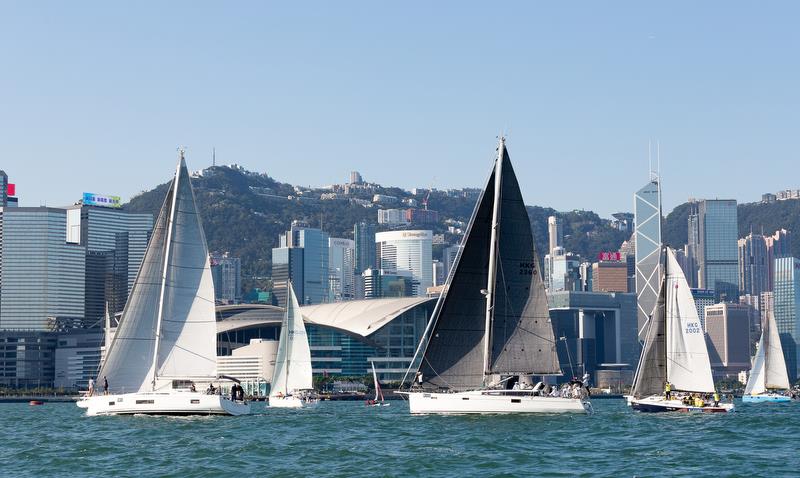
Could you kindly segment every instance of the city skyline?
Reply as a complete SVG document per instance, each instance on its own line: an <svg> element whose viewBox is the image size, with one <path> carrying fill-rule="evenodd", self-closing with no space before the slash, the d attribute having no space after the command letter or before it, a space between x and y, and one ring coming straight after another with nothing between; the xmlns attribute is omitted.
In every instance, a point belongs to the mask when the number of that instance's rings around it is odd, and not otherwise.
<svg viewBox="0 0 800 478"><path fill-rule="evenodd" d="M590 206L603 216L633 207L628 192L613 188L602 196L591 185L612 182L639 183L648 177L648 142L656 165L656 141L660 144L665 213L690 197L733 198L740 202L757 201L762 193L800 186L787 183L780 173L796 162L791 141L796 112L798 65L788 60L800 41L791 21L798 7L788 3L779 8L713 3L673 8L633 4L563 8L521 4L502 10L492 7L435 5L419 10L367 5L347 7L320 4L299 10L276 5L247 4L236 10L202 5L146 5L136 11L113 5L78 6L54 4L5 6L0 37L8 74L0 79L0 87L9 92L0 119L0 146L8 159L6 167L27 205L65 205L75 201L73 190L119 194L125 199L168 178L177 144L189 145L189 161L195 170L210 164L213 147L219 164L236 163L293 184L321 185L344 180L349 170L358 170L370 181L394 186L451 188L475 186L484 180L498 133L506 132L526 202L566 211ZM581 173L567 183L543 180L565 163ZM746 182L736 172L754 163L765 167L749 168ZM330 164L341 165L341 178L330 174Z"/></svg>

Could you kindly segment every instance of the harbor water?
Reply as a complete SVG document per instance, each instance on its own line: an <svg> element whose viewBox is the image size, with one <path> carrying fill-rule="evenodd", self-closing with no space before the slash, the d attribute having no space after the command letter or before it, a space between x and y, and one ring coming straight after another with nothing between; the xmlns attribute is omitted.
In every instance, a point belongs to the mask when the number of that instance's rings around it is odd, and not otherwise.
<svg viewBox="0 0 800 478"><path fill-rule="evenodd" d="M800 468L797 440L800 435L800 403L776 404L738 404L735 414L644 414L631 411L621 399L594 400L595 413L590 416L410 416L405 401L393 401L390 407L366 407L361 402L323 402L314 410L276 410L256 403L253 415L238 417L87 417L73 403L48 403L44 405L0 404L0 460L3 476L231 476L612 476L616 477L675 476L798 476Z"/></svg>

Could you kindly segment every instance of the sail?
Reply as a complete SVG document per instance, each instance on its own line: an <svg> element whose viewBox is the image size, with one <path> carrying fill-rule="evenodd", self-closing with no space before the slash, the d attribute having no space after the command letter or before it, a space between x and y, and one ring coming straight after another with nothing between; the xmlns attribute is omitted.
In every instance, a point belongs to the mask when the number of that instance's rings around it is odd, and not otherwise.
<svg viewBox="0 0 800 478"><path fill-rule="evenodd" d="M667 333L666 343L667 377L674 390L711 393L715 391L705 337L689 286L672 250L667 247L666 260L666 303Z"/></svg>
<svg viewBox="0 0 800 478"><path fill-rule="evenodd" d="M561 374L545 289L539 270L530 222L515 174L506 149L504 148L502 171L497 252L497 265L492 316L490 371L499 374Z"/></svg>
<svg viewBox="0 0 800 478"><path fill-rule="evenodd" d="M379 401L383 402L384 400L383 394L381 389L376 370L373 363L371 362L375 391L375 402Z"/></svg>
<svg viewBox="0 0 800 478"><path fill-rule="evenodd" d="M765 354L764 339L766 330L763 330L757 348L756 354L754 358L753 363L745 389L744 394L749 395L756 395L766 392L765 379Z"/></svg>
<svg viewBox="0 0 800 478"><path fill-rule="evenodd" d="M766 323L768 332L764 334L765 344L765 387L772 390L777 389L787 390L791 388L777 326L774 316L770 310Z"/></svg>
<svg viewBox="0 0 800 478"><path fill-rule="evenodd" d="M484 378L483 361L483 342L485 327L486 299L481 292L487 286L494 189L494 169L479 199L466 232L461 250L431 320L432 327L422 340L427 340L427 345L421 345L422 357L419 370L422 374L424 386L457 390L475 389L482 386Z"/></svg>
<svg viewBox="0 0 800 478"><path fill-rule="evenodd" d="M160 341L157 360L158 376L163 376L165 382L171 382L172 378L191 377L216 377L216 351L217 333L215 313L214 290L206 242L187 168L182 158L177 174L177 188L173 202L173 219L169 258L166 268Z"/></svg>
<svg viewBox="0 0 800 478"><path fill-rule="evenodd" d="M287 395L294 391L312 389L312 370L310 349L306 332L296 296L290 282L289 287L289 294L282 324L276 360L271 385L270 396Z"/></svg>
<svg viewBox="0 0 800 478"><path fill-rule="evenodd" d="M637 398L659 394L664 390L667 375L666 356L666 309L665 305L666 299L665 280L662 279L656 304L648 324L645 341L632 390L632 395Z"/></svg>
<svg viewBox="0 0 800 478"><path fill-rule="evenodd" d="M153 229L150 240L115 333L107 352L97 380L108 379L111 390L120 393L137 392L152 388L153 361L160 294L170 212L174 188L170 187Z"/></svg>

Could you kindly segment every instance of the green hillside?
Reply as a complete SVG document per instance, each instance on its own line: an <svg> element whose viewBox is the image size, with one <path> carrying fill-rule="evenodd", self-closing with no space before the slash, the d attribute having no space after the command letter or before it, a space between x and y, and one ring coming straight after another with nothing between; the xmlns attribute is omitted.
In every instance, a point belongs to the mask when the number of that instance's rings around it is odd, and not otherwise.
<svg viewBox="0 0 800 478"><path fill-rule="evenodd" d="M355 204L346 199L320 200L318 191L299 195L292 185L278 182L266 175L227 167L207 168L202 176L192 179L210 250L228 251L242 259L242 273L245 287L264 282L253 278L264 278L270 275L271 248L278 246L279 235L288 229L293 219L301 219L316 227L321 227L333 237L352 238L353 223L364 221L377 223L377 208ZM589 211L558 212L550 208L529 205L528 210L539 252L547 249L547 216L558 215L564 219L565 248L591 260L600 251L618 249L627 236L610 226L610 222ZM438 211L440 220L436 226L421 226L444 234L449 242L455 242L457 237L446 233L445 218L468 222L475 200L434 191L429 198L429 209ZM125 206L128 211L158 214L168 186L164 183L135 197ZM413 198L421 202L423 196L414 196L402 189L378 186L374 192L404 198ZM371 199L373 192L349 196L363 199Z"/></svg>

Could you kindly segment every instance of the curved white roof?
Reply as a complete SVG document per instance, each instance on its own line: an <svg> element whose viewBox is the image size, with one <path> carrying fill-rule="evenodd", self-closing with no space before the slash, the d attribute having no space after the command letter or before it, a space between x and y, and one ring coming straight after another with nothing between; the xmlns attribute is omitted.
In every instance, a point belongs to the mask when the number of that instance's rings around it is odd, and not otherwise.
<svg viewBox="0 0 800 478"><path fill-rule="evenodd" d="M438 300L434 298L420 297L407 298L398 298L361 300L305 306L299 307L306 323L336 328L365 337L370 335L401 314L423 303Z"/></svg>

